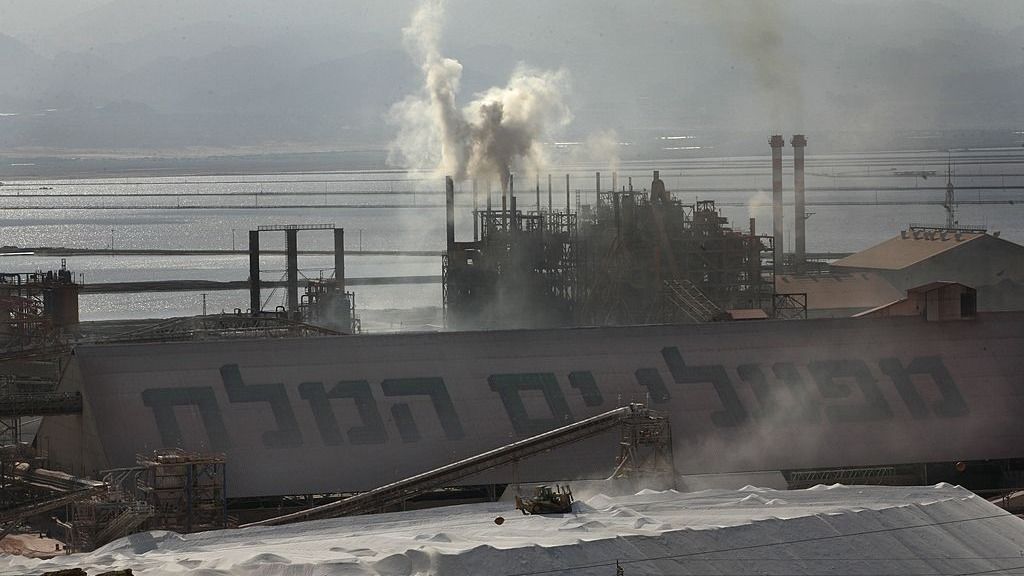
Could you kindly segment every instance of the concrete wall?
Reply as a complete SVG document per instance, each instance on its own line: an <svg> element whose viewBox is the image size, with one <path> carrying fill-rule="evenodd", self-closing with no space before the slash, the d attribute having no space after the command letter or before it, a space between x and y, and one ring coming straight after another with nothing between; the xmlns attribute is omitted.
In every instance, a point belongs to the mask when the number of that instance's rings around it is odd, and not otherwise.
<svg viewBox="0 0 1024 576"><path fill-rule="evenodd" d="M644 402L671 415L677 471L689 474L1015 457L1024 456L1024 380L1024 313L986 315L950 326L914 318L766 321L679 326L351 336L299 339L80 346L76 352L87 409L82 429L96 428L97 436L83 434L83 454L102 454L109 467L134 465L135 454L167 445L227 453L227 491L232 497L367 489L634 401ZM610 473L618 446L615 434L519 465L521 481L604 477ZM65 464L75 465L76 454L60 454ZM509 481L510 471L499 471L491 479Z"/></svg>

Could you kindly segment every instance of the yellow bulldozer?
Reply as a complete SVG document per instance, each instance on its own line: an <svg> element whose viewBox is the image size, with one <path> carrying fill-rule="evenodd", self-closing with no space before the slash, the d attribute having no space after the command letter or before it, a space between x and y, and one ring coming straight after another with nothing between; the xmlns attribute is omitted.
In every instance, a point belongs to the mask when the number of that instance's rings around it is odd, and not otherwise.
<svg viewBox="0 0 1024 576"><path fill-rule="evenodd" d="M533 496L524 498L516 494L515 499L515 507L525 515L572 513L573 498L571 490L568 485L564 486L556 485L554 490L548 485L535 486Z"/></svg>

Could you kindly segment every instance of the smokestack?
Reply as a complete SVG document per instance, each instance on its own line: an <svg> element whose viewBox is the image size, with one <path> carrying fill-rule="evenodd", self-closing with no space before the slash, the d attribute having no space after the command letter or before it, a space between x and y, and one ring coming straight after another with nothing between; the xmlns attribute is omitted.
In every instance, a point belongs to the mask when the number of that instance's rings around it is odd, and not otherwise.
<svg viewBox="0 0 1024 576"><path fill-rule="evenodd" d="M541 212L541 199L540 184L539 173L537 173L535 179L535 200L536 210L538 214Z"/></svg>
<svg viewBox="0 0 1024 576"><path fill-rule="evenodd" d="M596 186L595 201L595 205L599 207L601 204L600 194L601 192L601 176L600 172L596 172Z"/></svg>
<svg viewBox="0 0 1024 576"><path fill-rule="evenodd" d="M795 265L799 271L805 263L806 256L805 235L805 189L804 166L804 151L807 141L805 135L799 134L792 137L791 143L793 147L794 167L794 188L795 232L794 236L795 246Z"/></svg>
<svg viewBox="0 0 1024 576"><path fill-rule="evenodd" d="M772 189L773 211L774 273L778 275L782 270L782 260L784 252L783 202L782 193L782 149L784 145L784 138L780 135L772 135L769 140L772 151Z"/></svg>
<svg viewBox="0 0 1024 576"><path fill-rule="evenodd" d="M502 178L500 183L502 191L502 211L507 213L508 205L508 193L509 183L511 182L512 178L511 174L509 174L508 178Z"/></svg>
<svg viewBox="0 0 1024 576"><path fill-rule="evenodd" d="M510 196L511 206L511 226L512 230L518 230L517 208L517 204L516 197L513 195Z"/></svg>
<svg viewBox="0 0 1024 576"><path fill-rule="evenodd" d="M336 284L338 285L340 292L344 293L346 287L345 264L344 228L334 230L335 274Z"/></svg>
<svg viewBox="0 0 1024 576"><path fill-rule="evenodd" d="M503 179L501 183L502 185L502 201L501 206L503 223L507 223L508 213L508 189L509 183L512 178L510 174L508 180Z"/></svg>
<svg viewBox="0 0 1024 576"><path fill-rule="evenodd" d="M285 230L286 236L286 262L288 315L289 319L297 319L299 310L298 273L297 228L290 228Z"/></svg>
<svg viewBox="0 0 1024 576"><path fill-rule="evenodd" d="M621 236L621 224L620 201L620 197L619 193L613 189L612 195L613 199L614 216L617 236Z"/></svg>
<svg viewBox="0 0 1024 576"><path fill-rule="evenodd" d="M515 220L516 202L514 192L514 176L510 172L508 179L508 193L511 210L511 225L515 226ZM506 220L506 231L508 228L509 220ZM508 211L505 215L509 216ZM504 205L502 209L506 209Z"/></svg>
<svg viewBox="0 0 1024 576"><path fill-rule="evenodd" d="M474 178L472 181L473 205L473 238L474 242L479 241L478 216L479 211L478 188L478 181Z"/></svg>
<svg viewBox="0 0 1024 576"><path fill-rule="evenodd" d="M552 176L549 172L548 177L548 214L552 213L553 209L553 203L552 180Z"/></svg>
<svg viewBox="0 0 1024 576"><path fill-rule="evenodd" d="M451 176L446 176L445 180L446 192L446 228L447 250L450 254L453 251L455 240L454 194L454 184Z"/></svg>
<svg viewBox="0 0 1024 576"><path fill-rule="evenodd" d="M570 175L567 173L565 176L565 186L566 208L566 214L568 215L571 211L570 183Z"/></svg>
<svg viewBox="0 0 1024 576"><path fill-rule="evenodd" d="M261 296L260 265L260 251L259 236L260 234L258 230L249 230L249 237L250 277L250 313L254 315L258 314L261 310L262 305Z"/></svg>

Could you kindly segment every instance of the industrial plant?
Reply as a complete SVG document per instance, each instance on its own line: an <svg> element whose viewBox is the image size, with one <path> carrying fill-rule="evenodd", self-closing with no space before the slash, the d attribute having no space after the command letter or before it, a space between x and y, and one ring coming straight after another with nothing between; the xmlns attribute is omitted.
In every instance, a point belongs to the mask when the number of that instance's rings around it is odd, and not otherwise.
<svg viewBox="0 0 1024 576"><path fill-rule="evenodd" d="M543 206L539 180L532 209L523 208L529 203L516 196L513 176L501 185L501 210L491 208L490 187L473 182L473 241L456 241L454 181L447 179L447 250L444 256L444 304L448 325L455 329L569 326L594 326L717 321L735 318L805 318L806 295L777 290L776 276L791 271L804 272L822 268L821 263L807 261L805 236L804 149L808 140L802 135L794 135L795 254L783 255L782 136L770 137L772 159L773 235L759 235L754 217L745 231L731 227L711 199L686 204L672 195L655 170L650 184L636 190L631 179L620 188L617 173L612 173L610 189L602 188L600 171L595 174L594 204L574 202L566 175L564 204L556 208L553 202L552 177L548 177L547 206ZM480 189L487 189L486 208L480 210Z"/></svg>
<svg viewBox="0 0 1024 576"><path fill-rule="evenodd" d="M793 213L783 210L783 136L770 137L773 221L770 235L751 217L742 229L728 222L714 200L681 201L656 170L642 182L594 173L594 194L584 195L552 175L524 191L511 173L493 198L490 182L473 182L463 199L453 178L445 178L445 243L439 278L445 325L436 331L363 333L346 270L345 230L332 224L262 225L248 232L248 308L133 325L79 322L78 296L84 287L63 262L59 271L0 274L0 435L0 532L28 524L59 532L68 550L87 551L139 530L195 531L265 525L469 501L492 501L523 483L605 478L686 489L689 475L776 470L792 489L825 482L904 484L947 481L1004 493L1021 485L1020 393L1012 375L1022 373L1020 291L1024 248L982 228L959 225L952 183L946 195L947 225L913 224L892 239L857 253L831 257L807 252L804 135L793 135ZM331 234L333 273L301 279L299 234ZM570 490L542 488L518 500L523 511L563 510L573 502ZM284 235L284 281L267 281L261 270L269 235ZM472 238L457 238L456 221L471 206ZM792 219L794 252L783 253L784 223ZM265 290L284 288L284 305L272 307ZM885 439L895 432L907 441L893 447ZM818 444L847 446L844 451L820 450ZM24 422L40 417L29 433Z"/></svg>

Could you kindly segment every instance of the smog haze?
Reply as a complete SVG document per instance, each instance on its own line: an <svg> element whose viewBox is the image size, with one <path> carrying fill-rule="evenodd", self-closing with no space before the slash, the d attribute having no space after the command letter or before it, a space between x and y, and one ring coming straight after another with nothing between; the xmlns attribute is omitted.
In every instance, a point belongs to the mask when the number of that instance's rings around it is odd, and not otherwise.
<svg viewBox="0 0 1024 576"><path fill-rule="evenodd" d="M668 135L705 131L763 134L774 131L845 134L852 138L873 138L903 131L1015 131L1024 124L1024 4L1019 2L877 1L682 2L673 0L614 2L588 0L499 2L446 1L438 42L442 53L462 64L459 106L468 106L480 93L505 83L522 66L561 73L569 90L562 96L572 118L546 137L580 142L607 132L628 140L635 131L652 130ZM310 0L292 3L129 0L49 1L3 0L0 5L0 149L9 151L256 150L263 152L387 148L400 130L389 119L393 106L421 88L421 66L403 44L402 33L417 5L410 0L381 3ZM829 144L819 138L820 151L843 140L839 135ZM728 138L720 139L721 153L730 153Z"/></svg>

